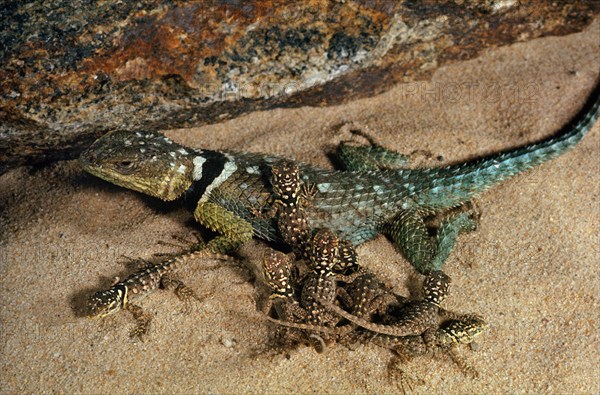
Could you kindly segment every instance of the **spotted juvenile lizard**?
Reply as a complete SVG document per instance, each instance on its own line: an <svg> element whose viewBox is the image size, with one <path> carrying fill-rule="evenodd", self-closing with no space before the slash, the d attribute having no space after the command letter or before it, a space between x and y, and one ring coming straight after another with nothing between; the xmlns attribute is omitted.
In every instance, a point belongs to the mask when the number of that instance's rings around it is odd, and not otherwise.
<svg viewBox="0 0 600 395"><path fill-rule="evenodd" d="M201 300L192 289L188 287L175 277L173 273L189 259L199 255L204 255L203 251L193 248L183 253L172 257L163 262L155 264L148 262L139 270L121 281L117 280L113 286L106 290L99 291L92 295L88 302L88 313L90 317L104 317L114 314L123 309L130 311L137 323L135 329L130 333L131 337L137 337L143 340L149 329L151 320L149 315L143 312L142 308L129 302L133 298L141 296L161 286L166 289L173 290L179 299L189 304L192 299Z"/></svg>
<svg viewBox="0 0 600 395"><path fill-rule="evenodd" d="M292 247L298 258L308 258L310 250L309 244L312 237L313 232L308 222L304 200L310 199L310 193L305 191L310 188L303 188L303 184L300 178L300 168L297 163L290 161L282 161L271 165L271 183L275 200L270 212L265 216L277 218L277 227L283 239L288 245Z"/></svg>
<svg viewBox="0 0 600 395"><path fill-rule="evenodd" d="M345 171L328 170L301 164L302 181L315 187L310 206L305 209L311 229L329 228L354 245L358 245L373 238L379 233L387 233L416 269L423 273L440 269L453 246L460 231L474 227L471 220L463 215L442 221L437 237L431 237L425 223L429 216L442 213L468 202L476 195L524 171L556 157L576 145L590 129L598 117L599 98L596 92L587 107L559 134L548 139L468 162L437 168L406 169L401 167L398 154L373 145L364 147L339 146ZM205 245L212 252L229 253L254 236L271 241L280 239L275 221L256 214L272 204L272 188L270 182L270 167L282 159L271 155L208 150L181 146L155 131L114 131L98 139L80 158L80 163L86 171L112 183L168 201L183 199L193 209L195 220L219 235Z"/></svg>
<svg viewBox="0 0 600 395"><path fill-rule="evenodd" d="M287 338L302 339L312 338L319 339L325 345L321 337L314 333L327 333L344 342L348 340L373 343L392 350L397 354L390 362L389 372L393 379L399 375L401 385L405 382L404 372L398 367L403 363L415 357L425 355L439 349L448 354L464 373L472 377L477 377L477 372L459 352L459 344L471 344L487 327L487 323L479 316L472 314L459 315L454 313L440 314L438 306L446 296L449 279L442 272L435 272L429 275L424 284L425 300L406 304L400 313L401 317L393 325L385 326L372 324L375 331L358 329L352 325L334 328L326 326L319 326L317 321L309 319L311 307L320 318L331 314L331 297L328 301L321 299L326 308L313 302L309 309L302 308L295 299L290 280L290 262L287 256L275 251L264 262L265 277L274 297L282 302L286 313L277 315L283 320L275 322L286 327L303 329L305 334L288 334ZM386 305L382 300L402 302L393 295L370 273L364 273L345 288L354 302L353 310L354 316L369 319L371 313ZM323 293L311 284L306 284L305 288L313 297ZM387 334L380 328L395 329ZM299 309L301 314L288 313ZM334 325L338 320L330 319ZM330 289L334 289L334 285L329 284ZM292 317L301 319L292 321ZM411 333L405 336L402 332ZM324 292L327 296L332 292ZM367 322L362 318L361 323Z"/></svg>
<svg viewBox="0 0 600 395"><path fill-rule="evenodd" d="M323 305L332 313L335 313L342 317L347 319L357 325L376 333L400 337L414 335L419 335L432 328L437 327L440 321L455 319L459 319L462 315L443 309L441 305L447 296L450 279L446 274L441 271L433 271L426 276L423 285L423 290L424 296L423 300L410 301L403 306L397 313L398 318L389 324L380 324L371 322L364 318L347 312L338 306L326 300L322 300Z"/></svg>
<svg viewBox="0 0 600 395"><path fill-rule="evenodd" d="M300 329L308 329L324 327L329 328L336 325L340 318L330 313L322 304L322 300L333 302L339 296L343 298L346 294L337 284L339 279L347 280L353 276L337 275L332 270L335 263L339 261L339 238L328 229L321 229L306 243L308 263L311 271L302 281L302 291L300 297L300 304L294 297L294 290L291 283L291 265L289 257L279 252L271 252L263 261L263 268L265 280L272 292L268 309L273 305L280 321L273 319L267 315L268 319L280 325ZM321 351L327 342L321 337L309 332L309 336L291 336L295 338L309 337L318 338L321 342L320 347ZM345 297L346 302L349 297Z"/></svg>
<svg viewBox="0 0 600 395"><path fill-rule="evenodd" d="M479 316L453 314L441 309L440 305L446 297L450 281L449 277L439 270L428 274L424 282L424 300L409 302L404 298L394 294L370 272L358 267L356 260L356 252L353 246L345 245L342 255L340 241L327 229L320 229L313 239L306 219L305 208L301 201L300 169L296 163L286 161L272 165L272 184L277 203L278 227L285 241L293 246L299 256L308 258L315 273L304 280L302 295L302 308L294 297L294 292L291 282L291 260L281 252L273 252L263 260L264 277L272 292L272 299L277 299L276 310L280 319L279 324L305 329L310 335L303 336L322 339L321 344L325 346L323 339L314 332L321 328L329 329L339 321L330 315L337 290L343 290L351 301L353 317L366 323L375 313L385 314L389 305L400 302L403 306L392 326L381 326L386 329L394 328L393 335L361 330L351 331L357 327L350 325L330 330L338 339L369 342L392 349L397 355L390 363L390 374L399 372L402 385L406 381L402 369L391 370L398 364L438 348L448 352L464 373L475 376L476 372L458 352L458 344L469 344L485 330L487 324ZM357 275L343 288L337 287L333 270L336 265L343 271L355 269ZM286 338L297 338L298 334L290 335ZM444 316L446 322L441 323L440 316ZM294 316L305 323L298 323ZM342 259L345 264L337 264Z"/></svg>
<svg viewBox="0 0 600 395"><path fill-rule="evenodd" d="M397 354L390 362L388 369L390 376L403 375L401 365L416 357L430 354L439 349L449 355L463 373L473 378L478 376L476 369L471 366L460 352L459 345L473 344L487 328L487 323L480 317L476 315L466 315L457 319L448 321L431 328L422 334L401 337L389 335L376 334L367 332L362 334L362 341L369 342L393 351Z"/></svg>

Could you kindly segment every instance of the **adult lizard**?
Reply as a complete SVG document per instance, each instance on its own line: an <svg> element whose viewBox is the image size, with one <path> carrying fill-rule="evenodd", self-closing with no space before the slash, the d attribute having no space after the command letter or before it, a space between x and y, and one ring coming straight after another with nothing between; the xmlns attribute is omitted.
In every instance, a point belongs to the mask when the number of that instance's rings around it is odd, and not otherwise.
<svg viewBox="0 0 600 395"><path fill-rule="evenodd" d="M376 145L357 147L344 144L338 149L346 170L336 171L300 164L303 182L314 187L310 206L305 210L311 228L329 228L356 246L373 238L379 233L387 233L415 268L422 273L440 269L453 247L460 231L474 228L473 222L465 213L447 218L441 222L437 237L431 237L425 223L428 217L442 214L469 201L478 194L524 171L558 156L574 146L586 135L597 119L600 100L597 90L585 109L558 135L541 141L471 161L443 167L412 169L402 168L401 155ZM81 165L88 172L112 183L168 201L183 199L190 205L198 222L219 235L204 246L211 252L227 253L236 249L254 236L268 240L279 239L275 219L263 218L257 214L272 206L271 166L282 159L271 155L217 151L184 147L153 131L114 131L98 139L80 158Z"/></svg>

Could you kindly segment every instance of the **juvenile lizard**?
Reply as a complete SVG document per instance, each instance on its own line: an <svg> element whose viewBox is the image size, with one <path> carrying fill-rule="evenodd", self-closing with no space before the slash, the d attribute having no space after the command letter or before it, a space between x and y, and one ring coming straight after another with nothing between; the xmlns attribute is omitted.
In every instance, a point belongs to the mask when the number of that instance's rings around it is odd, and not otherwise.
<svg viewBox="0 0 600 395"><path fill-rule="evenodd" d="M303 184L300 176L301 170L299 165L291 161L283 160L271 166L272 179L271 181L275 202L269 215L277 218L277 226L284 241L293 248L299 258L310 259L311 254L313 231L309 224L306 207L311 204L312 188ZM350 274L358 270L357 256L354 246L348 240L336 238L336 254L332 261L332 272Z"/></svg>
<svg viewBox="0 0 600 395"><path fill-rule="evenodd" d="M130 335L142 339L149 329L150 323L150 316L144 313L141 307L130 303L130 299L144 294L161 286L166 289L173 290L179 299L189 304L192 299L201 300L192 289L186 286L179 280L174 277L175 271L189 259L204 254L201 250L192 249L157 264L148 263L142 268L121 281L117 281L112 287L107 290L96 292L89 300L88 308L90 317L104 317L114 314L123 309L130 311L138 323Z"/></svg>
<svg viewBox="0 0 600 395"><path fill-rule="evenodd" d="M271 294L266 305L262 311L270 318L270 312L273 307L278 319L284 322L297 322L301 325L308 320L309 314L307 310L303 308L295 297L295 290L292 281L292 263L289 256L281 252L273 250L263 258L263 276L266 283L271 290ZM279 328L283 330L277 332L277 339L278 346L289 346L298 342L311 341L317 350L323 350L326 344L320 335L308 335L303 331L294 330L290 328Z"/></svg>
<svg viewBox="0 0 600 395"><path fill-rule="evenodd" d="M371 322L364 318L347 312L338 306L326 300L321 301L330 312L335 313L359 326L374 332L399 337L421 334L430 329L438 326L441 320L458 319L461 315L446 310L440 307L441 303L446 299L450 282L450 278L444 273L440 271L434 271L427 275L423 284L424 300L412 301L403 306L397 314L398 318L393 323L384 325Z"/></svg>
<svg viewBox="0 0 600 395"><path fill-rule="evenodd" d="M438 306L445 296L449 280L443 273L432 273L425 283L425 300L408 304L402 309L401 317L394 325L394 335L362 330L352 325L340 327L320 326L313 320L310 324L292 321L292 314L278 315L284 321L274 321L282 326L301 329L310 333L303 336L297 333L293 335L288 334L287 338L306 339L310 337L323 340L313 332L326 333L341 341L370 342L393 351L397 354L390 362L389 372L391 376L399 374L403 384L405 377L399 365L415 357L427 354L439 349L447 353L465 374L476 378L477 373L459 352L458 344L471 344L488 326L480 316L470 314L460 315L452 313L438 314ZM345 288L354 301L353 312L355 316L369 319L370 315L379 309L384 310L389 301L404 302L393 295L371 274L366 272ZM294 314L295 317L301 317L300 321L309 322L307 310L300 307L294 297L289 278L289 260L281 258L287 257L280 253L273 253L269 259L265 261L265 277L276 298L283 298L284 306L294 306L301 309L302 314ZM315 304L319 317L330 313L321 306ZM308 290L314 296L320 293L309 284ZM398 335L403 330L408 330L409 335ZM325 307L331 307L330 298ZM335 324L337 320L332 319L331 323ZM328 296L332 292L325 292Z"/></svg>
<svg viewBox="0 0 600 395"><path fill-rule="evenodd" d="M329 328L335 326L339 320L337 316L329 313L322 305L322 300L333 302L339 294L346 294L337 284L338 278L346 279L350 276L334 274L332 269L339 256L339 239L329 229L320 229L309 241L307 254L311 271L303 280L300 304L294 298L294 290L291 283L291 265L288 257L280 252L272 252L263 261L263 268L265 280L271 289L271 298L273 302L268 305L268 309L274 304L279 320L275 320L267 315L268 319L280 325L300 329L308 329L324 327ZM325 342L321 337L313 334L309 337L318 338L324 347Z"/></svg>
<svg viewBox="0 0 600 395"><path fill-rule="evenodd" d="M354 245L358 245L373 238L379 233L387 233L416 269L422 273L440 269L452 248L460 231L474 227L464 216L442 222L437 238L432 238L425 225L427 218L468 202L476 195L522 172L556 157L576 145L591 128L597 118L600 100L596 91L586 108L558 135L541 141L468 162L437 168L405 169L399 161L388 161L379 147L357 147L341 146L345 171L327 170L300 164L303 182L315 187L306 214L311 229L329 228ZM153 131L114 131L98 139L80 158L81 166L88 172L112 183L169 201L181 198L190 205L198 222L219 235L205 245L212 252L229 253L254 236L271 241L279 239L276 220L263 218L256 214L272 204L272 188L270 184L270 167L282 159L271 155L208 150L184 147ZM359 153L371 160L359 159ZM400 155L389 151L392 158Z"/></svg>
<svg viewBox="0 0 600 395"><path fill-rule="evenodd" d="M271 182L275 199L275 203L272 207L274 212L272 216L276 216L278 229L282 237L284 242L291 246L299 258L308 258L310 252L310 248L309 244L312 237L312 233L304 207L310 198L310 193L303 186L300 176L300 167L295 162L287 161L282 161L272 165L271 170L272 177Z"/></svg>
<svg viewBox="0 0 600 395"><path fill-rule="evenodd" d="M431 354L438 349L449 355L463 373L473 378L478 376L477 372L460 353L459 345L472 344L487 328L487 323L480 317L476 315L466 315L458 319L448 321L427 331L420 335L402 336L404 337L369 333L363 333L362 341L369 342L393 351L397 354L390 362L388 369L391 375L396 372L403 375L400 365L409 361L415 357Z"/></svg>
<svg viewBox="0 0 600 395"><path fill-rule="evenodd" d="M293 321L295 317L301 321L306 321L308 317L308 312L300 306L299 302L295 299L295 291L291 280L292 264L288 256L278 251L272 251L263 258L263 275L266 283L272 292L268 302L263 311L267 314L273 306L279 319L286 321Z"/></svg>

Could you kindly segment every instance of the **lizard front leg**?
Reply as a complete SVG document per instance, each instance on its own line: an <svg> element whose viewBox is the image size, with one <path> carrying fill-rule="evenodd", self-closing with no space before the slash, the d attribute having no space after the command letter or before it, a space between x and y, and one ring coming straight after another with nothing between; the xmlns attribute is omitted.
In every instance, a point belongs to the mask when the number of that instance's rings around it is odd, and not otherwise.
<svg viewBox="0 0 600 395"><path fill-rule="evenodd" d="M197 206L194 212L194 217L200 224L219 234L217 237L207 243L205 247L207 250L214 253L225 254L233 252L243 244L251 239L253 235L253 229L251 223L245 220L232 212L217 204L209 202L200 202Z"/></svg>

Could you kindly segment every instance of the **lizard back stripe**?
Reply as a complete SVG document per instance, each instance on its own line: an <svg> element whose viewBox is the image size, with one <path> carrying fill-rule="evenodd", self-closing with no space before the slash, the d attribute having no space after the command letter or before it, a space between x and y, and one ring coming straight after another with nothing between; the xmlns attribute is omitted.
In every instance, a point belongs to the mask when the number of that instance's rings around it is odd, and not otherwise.
<svg viewBox="0 0 600 395"><path fill-rule="evenodd" d="M194 174L199 176L199 179L195 179L190 187L185 193L184 199L186 205L191 210L195 209L199 201L216 179L218 179L224 172L226 163L230 160L226 155L218 152L203 150L201 155L198 155L193 161L195 166L194 170Z"/></svg>

